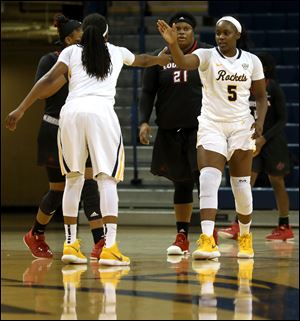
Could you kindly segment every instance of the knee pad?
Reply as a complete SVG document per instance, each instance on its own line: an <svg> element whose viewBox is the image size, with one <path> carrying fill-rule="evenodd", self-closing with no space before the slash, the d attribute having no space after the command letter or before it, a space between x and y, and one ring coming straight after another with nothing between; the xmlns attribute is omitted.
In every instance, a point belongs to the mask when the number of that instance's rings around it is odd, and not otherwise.
<svg viewBox="0 0 300 321"><path fill-rule="evenodd" d="M199 197L200 199L200 209L210 208L215 209L219 208L218 207L218 190L221 183L222 176L222 172L218 169L213 167L205 167L201 169L200 174L199 180L200 184L200 193Z"/></svg>
<svg viewBox="0 0 300 321"><path fill-rule="evenodd" d="M249 215L251 214L253 209L252 194L250 182L250 176L246 176L248 177L230 177L231 186L232 190L235 200L235 204L236 212L239 214L245 215Z"/></svg>
<svg viewBox="0 0 300 321"><path fill-rule="evenodd" d="M83 201L83 206L85 214L88 220L91 221L96 220L101 218L100 207L100 199L99 194L98 185L96 181L92 179L86 179L84 183L81 196Z"/></svg>
<svg viewBox="0 0 300 321"><path fill-rule="evenodd" d="M100 195L100 206L102 217L109 216L107 215L114 216L118 216L118 200L119 202L117 191L117 182L112 178L108 176L100 175L97 176L97 181L99 189Z"/></svg>
<svg viewBox="0 0 300 321"><path fill-rule="evenodd" d="M63 198L63 212L64 216L77 217L78 215L79 202L80 202L82 187L83 189L84 179L84 175L79 173L71 173L66 175L66 184L64 193Z"/></svg>
<svg viewBox="0 0 300 321"><path fill-rule="evenodd" d="M62 203L63 193L63 191L49 190L47 194L45 194L39 206L43 213L47 215L52 215Z"/></svg>
<svg viewBox="0 0 300 321"><path fill-rule="evenodd" d="M193 201L193 195L194 181L189 181L185 182L174 182L175 191L174 192L174 204L183 204L192 203Z"/></svg>

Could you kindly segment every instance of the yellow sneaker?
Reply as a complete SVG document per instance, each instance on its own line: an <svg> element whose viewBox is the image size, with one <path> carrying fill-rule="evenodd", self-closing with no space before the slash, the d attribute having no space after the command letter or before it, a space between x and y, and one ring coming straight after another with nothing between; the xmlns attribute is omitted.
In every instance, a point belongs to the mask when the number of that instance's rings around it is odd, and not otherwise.
<svg viewBox="0 0 300 321"><path fill-rule="evenodd" d="M115 243L112 247L108 248L104 246L100 255L99 264L108 265L129 265L130 263L130 259L122 254L118 248L117 243Z"/></svg>
<svg viewBox="0 0 300 321"><path fill-rule="evenodd" d="M87 270L87 266L85 265L67 265L69 266L64 266L62 269L63 278L63 282L65 286L68 284L72 284L73 286L77 288L81 285L80 284L81 275Z"/></svg>
<svg viewBox="0 0 300 321"><path fill-rule="evenodd" d="M193 261L192 263L192 267L194 271L198 274L197 276L200 283L202 284L208 282L209 282L213 283L218 272L220 268L220 263L217 261L209 260L211 261Z"/></svg>
<svg viewBox="0 0 300 321"><path fill-rule="evenodd" d="M216 244L213 236L209 237L205 234L201 234L199 239L197 242L198 246L197 250L194 251L192 255L193 259L213 259L219 257L220 257L220 253Z"/></svg>
<svg viewBox="0 0 300 321"><path fill-rule="evenodd" d="M70 244L66 244L66 241L64 244L63 255L61 259L64 263L68 264L72 264L72 263L76 264L80 264L87 263L87 258L81 253L80 248L80 240L76 239L76 240L74 243Z"/></svg>
<svg viewBox="0 0 300 321"><path fill-rule="evenodd" d="M254 257L254 253L252 245L252 235L251 233L240 236L240 234L238 237L239 251L237 255L240 258L252 258Z"/></svg>
<svg viewBox="0 0 300 321"><path fill-rule="evenodd" d="M120 280L120 278L128 274L130 270L130 267L128 266L104 266L98 269L100 276L100 280L102 284L106 284L109 283L115 286L116 287Z"/></svg>

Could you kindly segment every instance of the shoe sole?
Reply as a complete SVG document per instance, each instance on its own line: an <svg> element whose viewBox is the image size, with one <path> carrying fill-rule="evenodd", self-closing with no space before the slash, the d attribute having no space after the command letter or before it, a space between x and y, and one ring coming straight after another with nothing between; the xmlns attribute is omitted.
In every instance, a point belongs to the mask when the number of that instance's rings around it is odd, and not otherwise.
<svg viewBox="0 0 300 321"><path fill-rule="evenodd" d="M53 259L53 255L48 257L42 256L38 256L34 255L30 248L26 242L25 235L23 238L23 242L29 250L30 251L32 256L38 259Z"/></svg>
<svg viewBox="0 0 300 321"><path fill-rule="evenodd" d="M130 265L130 260L129 262L125 261L119 261L107 259L99 259L98 263L100 264L112 266L125 266Z"/></svg>
<svg viewBox="0 0 300 321"><path fill-rule="evenodd" d="M208 252L195 251L194 253L193 251L192 258L196 260L199 259L213 259L217 258L221 256L220 252L216 252L206 253Z"/></svg>
<svg viewBox="0 0 300 321"><path fill-rule="evenodd" d="M96 257L91 257L90 255L89 259L93 261L96 261L100 259Z"/></svg>
<svg viewBox="0 0 300 321"><path fill-rule="evenodd" d="M254 257L254 253L252 254L247 254L239 253L238 252L237 257L240 258L250 259Z"/></svg>
<svg viewBox="0 0 300 321"><path fill-rule="evenodd" d="M281 239L266 239L267 242L279 242L277 243L282 242L286 242L284 241L289 242L289 241L293 242L294 240L294 236L293 238L283 239L285 240Z"/></svg>
<svg viewBox="0 0 300 321"><path fill-rule="evenodd" d="M190 252L187 250L182 251L180 247L176 246L172 246L168 248L167 251L167 255L182 255L187 254Z"/></svg>
<svg viewBox="0 0 300 321"><path fill-rule="evenodd" d="M74 255L63 255L61 259L65 264L80 264L87 263L87 258L79 258Z"/></svg>

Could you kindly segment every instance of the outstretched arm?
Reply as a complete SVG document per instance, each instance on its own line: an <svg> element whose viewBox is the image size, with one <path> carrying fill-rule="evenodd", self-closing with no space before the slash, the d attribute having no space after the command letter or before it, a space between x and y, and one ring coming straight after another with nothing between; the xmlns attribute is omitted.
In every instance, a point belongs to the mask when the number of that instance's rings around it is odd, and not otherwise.
<svg viewBox="0 0 300 321"><path fill-rule="evenodd" d="M27 109L29 109L37 99L43 99L48 97L54 94L54 90L58 91L61 87L62 82L64 82L63 77L66 72L67 74L68 68L65 64L61 62L57 62L48 73L47 73L36 83L28 94L16 109L9 114L6 119L6 128L12 131L16 129L17 122L22 118Z"/></svg>
<svg viewBox="0 0 300 321"><path fill-rule="evenodd" d="M173 24L172 28L163 20L158 20L157 25L158 29L162 36L168 44L170 50L174 61L178 68L180 68L186 70L193 70L198 68L200 63L198 56L191 54L184 55L179 46L177 40L177 32L176 28L175 23Z"/></svg>
<svg viewBox="0 0 300 321"><path fill-rule="evenodd" d="M164 66L168 64L171 60L171 58L170 56L165 54L165 53L167 50L167 48L165 48L158 56L154 56L146 54L135 55L135 59L131 66L140 67L150 67L156 65Z"/></svg>

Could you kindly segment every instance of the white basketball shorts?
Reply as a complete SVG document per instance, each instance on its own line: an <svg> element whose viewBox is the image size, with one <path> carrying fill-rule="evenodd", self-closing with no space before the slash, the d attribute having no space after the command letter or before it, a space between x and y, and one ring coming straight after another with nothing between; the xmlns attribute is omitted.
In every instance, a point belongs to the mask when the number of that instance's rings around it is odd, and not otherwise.
<svg viewBox="0 0 300 321"><path fill-rule="evenodd" d="M228 162L234 152L234 151L239 149L244 150L255 150L255 140L251 138L255 130L250 128L254 122L254 118L249 114L249 118L239 121L227 123L223 122L216 122L205 118L200 116L198 118L197 146L197 149L201 144L204 149L216 152L225 156Z"/></svg>
<svg viewBox="0 0 300 321"><path fill-rule="evenodd" d="M101 173L114 178L118 181L123 180L125 159L123 143L119 121L113 107L113 103L109 100L101 97L93 96L88 96L73 99L65 104L61 110L59 122L58 143L61 170L64 175L70 172L79 172L83 174L85 170L86 161L89 153L91 159L94 177Z"/></svg>

